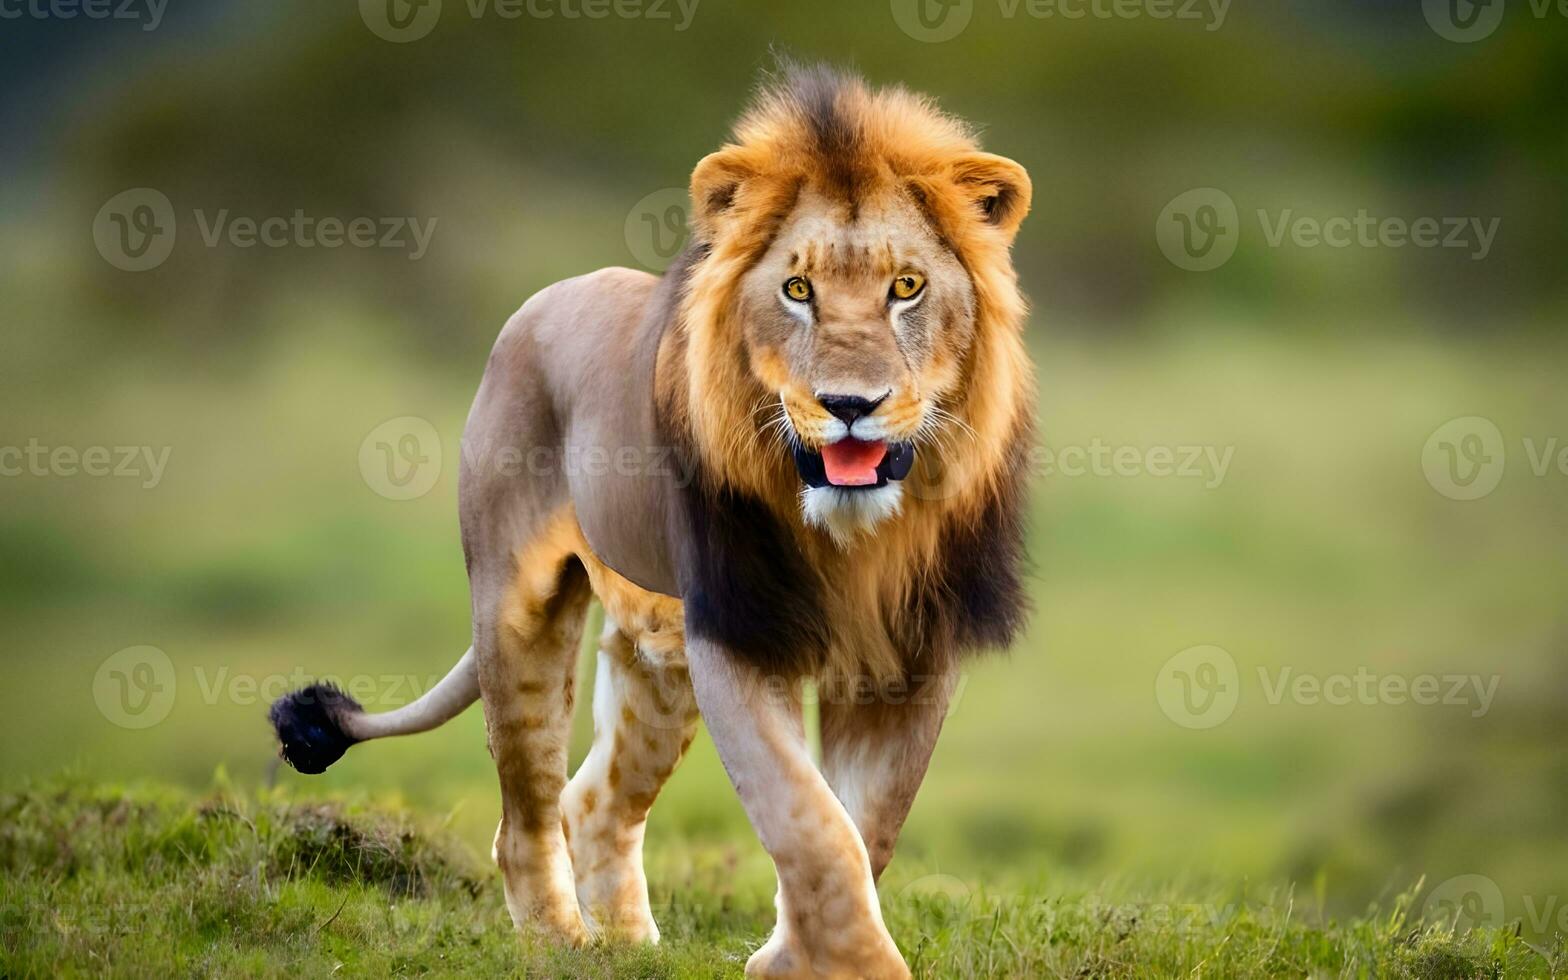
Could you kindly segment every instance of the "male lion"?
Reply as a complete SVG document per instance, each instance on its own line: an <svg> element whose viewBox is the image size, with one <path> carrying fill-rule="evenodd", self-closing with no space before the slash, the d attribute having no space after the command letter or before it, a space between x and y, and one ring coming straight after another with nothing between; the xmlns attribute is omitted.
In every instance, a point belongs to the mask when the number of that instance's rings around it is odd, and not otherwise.
<svg viewBox="0 0 1568 980"><path fill-rule="evenodd" d="M908 976L882 918L875 887L925 772L963 654L1007 645L1023 621L1021 508L1034 399L1010 244L1030 204L1031 182L1018 163L980 151L967 126L902 88L878 91L831 69L789 67L764 87L724 148L700 161L692 177L693 242L666 277L613 268L556 284L530 299L501 330L466 427L460 479L461 528L472 593L473 646L441 684L409 707L372 716L337 689L316 684L273 705L283 756L302 772L320 772L357 741L433 728L481 697L504 805L494 847L511 918L574 945L598 936L656 941L640 854L649 807L691 742L700 713L778 876L776 929L746 965L749 976ZM591 595L606 611L594 694L592 750L568 783L567 746L577 652ZM821 685L821 770L805 748L798 682Z"/></svg>

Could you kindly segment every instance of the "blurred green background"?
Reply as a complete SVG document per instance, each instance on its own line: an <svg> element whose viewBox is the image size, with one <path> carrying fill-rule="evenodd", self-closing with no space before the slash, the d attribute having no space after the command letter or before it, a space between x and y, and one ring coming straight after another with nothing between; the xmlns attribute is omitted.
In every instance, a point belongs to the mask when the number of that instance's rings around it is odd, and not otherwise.
<svg viewBox="0 0 1568 980"><path fill-rule="evenodd" d="M1042 444L1053 452L1132 447L1126 466L1039 466L1032 513L1034 624L1012 655L972 665L889 878L895 887L933 873L992 891L1062 881L1295 881L1328 908L1350 910L1414 883L1479 873L1496 882L1512 919L1568 894L1568 609L1568 385L1564 384L1568 298L1568 18L1521 3L1454 10L1502 17L1483 37L1449 40L1440 3L1033 6L1002 0L674 4L540 0L513 19L493 0L174 3L129 19L24 15L0 24L0 448L0 585L0 765L8 782L60 772L207 786L220 766L237 783L401 799L443 815L477 849L489 847L499 803L477 709L435 734L366 747L315 781L274 770L265 694L319 673L363 680L371 708L393 707L439 677L468 644L468 598L454 515L460 428L496 330L525 297L553 280L611 264L659 266L672 239L663 219L697 159L720 143L773 48L932 93L1033 174L1036 204L1016 247L1040 379ZM653 876L710 861L761 894L769 871L705 737L662 796L649 829ZM212 224L305 215L306 219L411 218L434 228L427 247L311 247L291 228L277 247L205 240ZM390 500L366 439L388 419L428 419L440 440L423 497ZM1387 227L1372 243L1316 244L1305 225L1366 215L1495 228L1489 247L1416 247ZM1280 679L1357 677L1439 680L1436 705L1383 695L1333 705ZM169 449L162 471L89 477L68 461L97 446ZM1166 205L1201 187L1191 227L1230 232L1235 254L1204 272ZM1159 475L1158 454L1206 450L1192 473ZM153 227L155 268L128 271Z"/></svg>

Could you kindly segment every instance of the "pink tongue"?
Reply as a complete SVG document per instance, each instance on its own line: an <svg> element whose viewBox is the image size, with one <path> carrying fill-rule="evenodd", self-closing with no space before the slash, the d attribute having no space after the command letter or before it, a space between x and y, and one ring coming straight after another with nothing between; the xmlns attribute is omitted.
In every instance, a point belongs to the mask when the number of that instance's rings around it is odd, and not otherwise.
<svg viewBox="0 0 1568 980"><path fill-rule="evenodd" d="M822 447L821 453L828 482L838 486L861 486L875 484L878 480L876 469L886 454L886 443L882 441L862 441L851 438L846 438L838 442Z"/></svg>

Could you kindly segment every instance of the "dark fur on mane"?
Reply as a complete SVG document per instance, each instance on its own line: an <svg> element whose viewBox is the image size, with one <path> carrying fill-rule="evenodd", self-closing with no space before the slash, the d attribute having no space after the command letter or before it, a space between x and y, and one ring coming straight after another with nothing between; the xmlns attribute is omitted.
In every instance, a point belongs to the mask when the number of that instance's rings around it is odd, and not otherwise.
<svg viewBox="0 0 1568 980"><path fill-rule="evenodd" d="M810 139L812 151L821 163L822 175L835 191L851 203L858 199L860 186L872 175L866 173L861 126L844 100L847 94L864 91L864 83L855 76L825 64L807 66L781 59L779 69L764 88L764 98L773 98L790 105L799 116Z"/></svg>
<svg viewBox="0 0 1568 980"><path fill-rule="evenodd" d="M1007 649L1026 625L1031 606L1024 583L1027 565L1026 547L1027 461L1033 437L1032 424L1021 419L1003 474L977 514L950 516L943 531L934 567L922 578L901 615L887 618L886 626L900 648L906 651L911 663L923 669L946 666L968 654Z"/></svg>
<svg viewBox="0 0 1568 980"><path fill-rule="evenodd" d="M682 588L688 632L714 642L768 675L796 676L816 671L824 662L832 633L821 602L826 586L789 529L764 502L737 490L698 483L682 493L687 552Z"/></svg>

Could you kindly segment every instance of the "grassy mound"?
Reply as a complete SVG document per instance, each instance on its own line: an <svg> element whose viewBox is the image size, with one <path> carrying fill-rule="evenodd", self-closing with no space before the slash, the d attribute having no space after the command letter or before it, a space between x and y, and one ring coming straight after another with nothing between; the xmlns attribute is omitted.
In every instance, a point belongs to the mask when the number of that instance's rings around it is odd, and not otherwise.
<svg viewBox="0 0 1568 980"><path fill-rule="evenodd" d="M165 791L56 784L0 795L0 976L74 976L526 975L605 977L735 977L771 923L765 895L739 900L716 881L689 880L653 896L666 941L657 948L604 947L566 952L512 932L489 865L406 814L361 804L291 802L275 794L249 798L225 792L197 801ZM1558 976L1568 965L1568 947L1530 945L1509 929L1462 934L1407 920L1408 895L1349 923L1314 922L1285 890L1262 899L1173 894L1127 899L1048 891L1000 898L974 893L955 879L929 875L883 891L888 923L918 976L1357 976L1437 978Z"/></svg>

